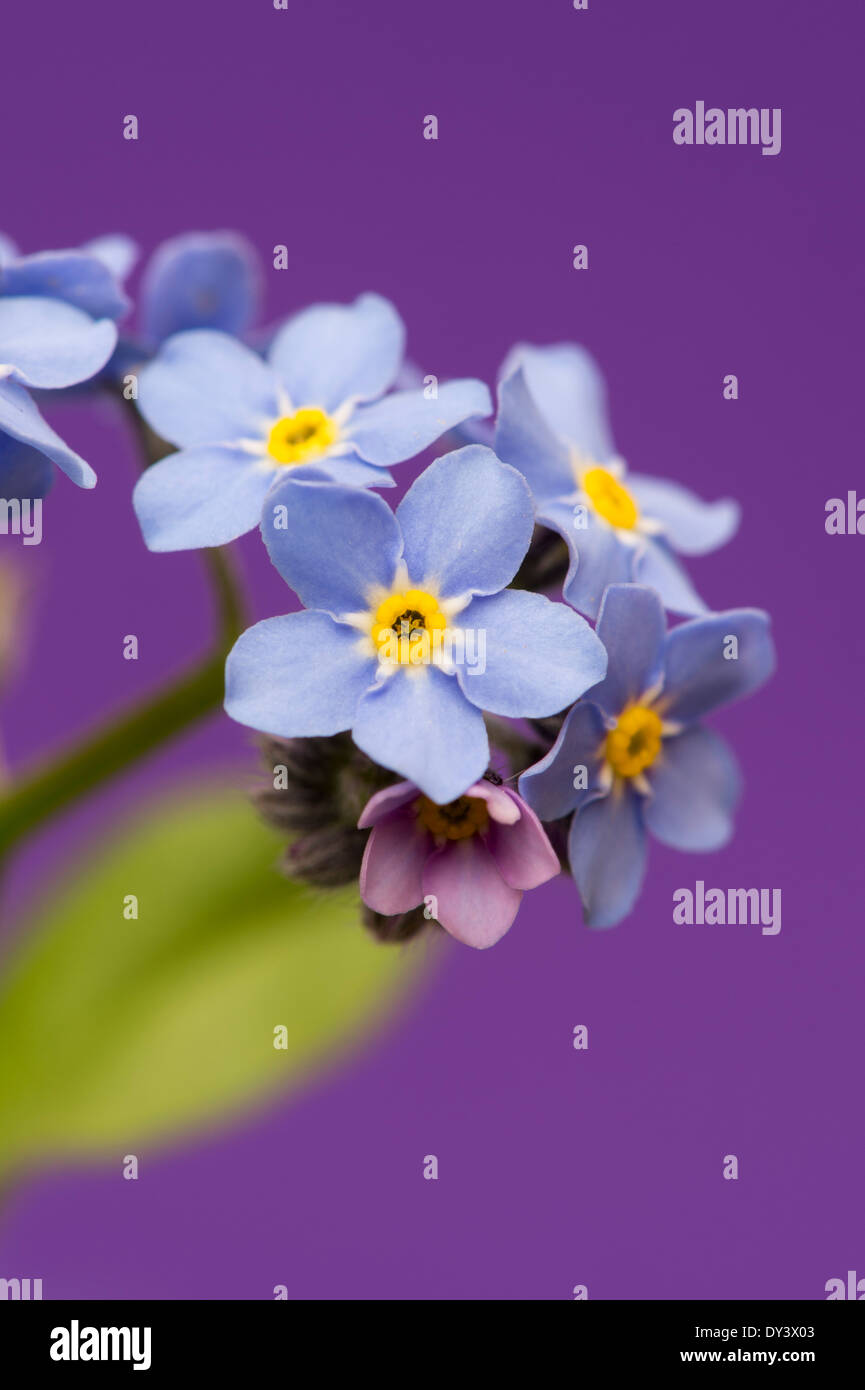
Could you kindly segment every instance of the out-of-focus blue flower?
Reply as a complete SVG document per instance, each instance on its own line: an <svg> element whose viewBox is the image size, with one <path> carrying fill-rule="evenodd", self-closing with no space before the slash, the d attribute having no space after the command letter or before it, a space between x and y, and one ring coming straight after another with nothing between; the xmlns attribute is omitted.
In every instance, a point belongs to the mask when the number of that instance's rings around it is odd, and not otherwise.
<svg viewBox="0 0 865 1390"><path fill-rule="evenodd" d="M19 257L12 243L5 239L0 247L0 494L6 498L42 498L53 481L52 463L58 465L78 486L91 487L97 482L93 470L49 428L26 389L56 391L93 378L110 358L118 337L113 318L124 310L126 302L111 271L98 254L84 250Z"/></svg>
<svg viewBox="0 0 865 1390"><path fill-rule="evenodd" d="M414 482L394 514L380 496L362 490L289 479L273 492L261 526L271 559L308 610L260 622L241 637L227 660L226 710L237 722L284 738L324 736L350 729L356 744L376 762L403 775L440 806L453 801L479 780L488 767L489 748L482 710L510 717L540 716L563 710L606 670L605 650L587 623L565 605L529 592L506 589L527 550L533 527L532 500L524 479L485 447L470 446L439 458Z"/></svg>
<svg viewBox="0 0 865 1390"><path fill-rule="evenodd" d="M114 277L121 287L131 272L138 258L139 248L131 238L122 234L109 234L94 239L83 245L79 250L100 260Z"/></svg>
<svg viewBox="0 0 865 1390"><path fill-rule="evenodd" d="M519 792L542 820L552 821L572 815L569 838L570 865L582 899L586 924L595 927L613 926L631 911L641 886L647 857L647 832L676 849L696 851L718 849L728 840L741 785L737 765L723 740L697 723L703 715L758 688L774 670L774 652L767 613L751 609L732 610L682 623L667 634L662 603L655 592L639 585L611 585L604 597L596 630L609 655L606 678L570 711L550 752L520 778Z"/></svg>
<svg viewBox="0 0 865 1390"><path fill-rule="evenodd" d="M9 238L0 235L0 294L58 299L80 309L95 319L106 317L119 321L128 311L131 305L123 289L123 283L137 259L138 248L131 239L121 234L110 234L93 240L71 251L45 252L22 256ZM127 339L118 343L112 356L102 369L64 391L64 400L88 395L93 389L115 381L142 358L141 350L127 351Z"/></svg>
<svg viewBox="0 0 865 1390"><path fill-rule="evenodd" d="M162 342L177 332L198 329L214 329L240 336L247 332L259 309L262 273L254 246L238 232L192 232L171 238L157 246L144 271L140 289L139 327L124 331L105 375L116 382L138 371L155 353ZM88 248L115 263L115 273L124 279L134 260L134 256L121 257L117 239L106 238Z"/></svg>
<svg viewBox="0 0 865 1390"><path fill-rule="evenodd" d="M586 351L571 344L541 348L519 345L503 365L499 391L499 409L494 446L500 457L525 473L536 501L538 520L560 534L569 546L570 566L564 588L565 597L581 612L595 618L607 584L634 581L654 587L670 611L690 616L707 610L673 553L699 556L727 542L738 527L738 504L726 499L708 505L679 485L635 474L625 475L624 463L616 457L608 424L603 380L596 364Z"/></svg>
<svg viewBox="0 0 865 1390"><path fill-rule="evenodd" d="M254 247L241 235L230 232L184 234L166 241L156 250L145 271L141 288L141 310L142 330L147 342L158 344L176 333L196 329L215 329L240 337L251 325L259 308L261 288L260 266Z"/></svg>
<svg viewBox="0 0 865 1390"><path fill-rule="evenodd" d="M375 294L366 294L349 306L319 304L292 318L275 336L265 360L225 333L203 330L177 334L168 340L140 376L139 409L153 429L181 450L149 468L136 485L134 503L146 543L152 550L167 551L225 544L251 530L259 521L267 491L290 470L294 479L313 478L361 487L390 486L393 481L386 467L415 456L462 419L491 413L490 393L482 382L467 378L439 386L435 399L418 390L388 392L403 360L404 327L392 304Z"/></svg>
<svg viewBox="0 0 865 1390"><path fill-rule="evenodd" d="M121 249L132 245L125 238L107 237L79 249L41 252L29 255L20 255L11 241L5 237L0 240L0 298L41 298L66 303L84 312L94 319L119 319L130 307L111 262L119 263Z"/></svg>

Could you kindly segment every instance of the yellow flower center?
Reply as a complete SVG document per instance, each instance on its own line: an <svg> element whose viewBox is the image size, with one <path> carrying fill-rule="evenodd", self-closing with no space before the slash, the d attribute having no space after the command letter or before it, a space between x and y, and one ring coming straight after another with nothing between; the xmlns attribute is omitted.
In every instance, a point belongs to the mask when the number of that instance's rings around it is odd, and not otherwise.
<svg viewBox="0 0 865 1390"><path fill-rule="evenodd" d="M436 639L436 634L442 634L446 627L446 618L439 608L437 598L425 591L414 588L394 593L379 604L373 619L371 634L381 659L405 665L429 664L432 644Z"/></svg>
<svg viewBox="0 0 865 1390"><path fill-rule="evenodd" d="M621 777L630 778L637 776L655 761L661 748L662 740L662 721L654 710L646 706L635 705L624 711L619 718L615 727L608 733L605 744L605 757L614 772Z"/></svg>
<svg viewBox="0 0 865 1390"><path fill-rule="evenodd" d="M296 465L322 456L338 438L339 430L334 420L318 407L298 409L293 415L283 417L271 428L267 446L269 455L281 465Z"/></svg>
<svg viewBox="0 0 865 1390"><path fill-rule="evenodd" d="M580 480L581 486L587 495L594 510L614 527L625 529L634 529L639 519L639 509L629 491L617 480L613 474L603 467L595 466L583 473Z"/></svg>
<svg viewBox="0 0 865 1390"><path fill-rule="evenodd" d="M486 803L482 798L463 796L441 807L422 795L414 805L420 823L434 835L451 840L466 839L486 829L490 820Z"/></svg>

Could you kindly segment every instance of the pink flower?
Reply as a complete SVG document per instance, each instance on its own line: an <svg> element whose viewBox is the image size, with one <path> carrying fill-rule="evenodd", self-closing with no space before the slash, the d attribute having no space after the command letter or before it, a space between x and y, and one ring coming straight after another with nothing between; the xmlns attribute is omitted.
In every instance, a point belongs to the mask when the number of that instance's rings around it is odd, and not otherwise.
<svg viewBox="0 0 865 1390"><path fill-rule="evenodd" d="M451 803L440 806L428 799L412 782L402 781L375 794L365 807L358 824L360 828L373 827L365 851L360 877L360 894L366 904L380 914L393 915L411 910L431 897L430 914L457 940L480 949L494 945L512 925L524 891L545 883L560 872L559 861L535 813L515 792L482 779Z"/></svg>

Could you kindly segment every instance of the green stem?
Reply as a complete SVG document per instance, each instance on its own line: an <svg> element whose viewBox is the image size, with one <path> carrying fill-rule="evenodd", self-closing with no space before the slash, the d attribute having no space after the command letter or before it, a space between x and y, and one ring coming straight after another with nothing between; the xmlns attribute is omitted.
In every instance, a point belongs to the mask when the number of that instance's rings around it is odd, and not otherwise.
<svg viewBox="0 0 865 1390"><path fill-rule="evenodd" d="M146 698L57 758L43 763L13 783L0 800L0 860L21 838L35 830L64 808L117 774L222 704L225 656L244 625L243 605L226 552L214 549L203 552L216 598L218 618L218 637L213 651L187 673Z"/></svg>

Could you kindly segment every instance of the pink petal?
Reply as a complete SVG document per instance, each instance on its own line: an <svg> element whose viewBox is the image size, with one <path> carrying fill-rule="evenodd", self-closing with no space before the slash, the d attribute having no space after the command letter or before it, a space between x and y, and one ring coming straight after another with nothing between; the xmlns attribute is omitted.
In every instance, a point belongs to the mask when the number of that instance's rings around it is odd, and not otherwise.
<svg viewBox="0 0 865 1390"><path fill-rule="evenodd" d="M420 795L418 788L412 783L407 781L401 781L374 794L366 804L358 822L358 829L374 825L386 815L402 806L408 801Z"/></svg>
<svg viewBox="0 0 865 1390"><path fill-rule="evenodd" d="M424 896L422 881L423 869L433 847L430 836L420 827L412 809L403 808L375 826L372 830L365 849L359 881L360 893L364 902L375 911L389 915L407 911L421 904Z"/></svg>
<svg viewBox="0 0 865 1390"><path fill-rule="evenodd" d="M431 856L423 872L423 896L433 895L437 902L432 907L434 916L449 933L464 944L483 949L495 944L511 926L520 904L522 894L505 882L482 838L477 836L467 840L451 842Z"/></svg>
<svg viewBox="0 0 865 1390"><path fill-rule="evenodd" d="M520 818L516 824L504 825L491 821L484 837L503 880L515 889L526 890L537 887L555 877L560 871L560 864L540 821L532 809L514 793L508 790L504 793L518 804Z"/></svg>
<svg viewBox="0 0 865 1390"><path fill-rule="evenodd" d="M505 788L482 779L467 790L465 796L482 799L486 802L489 815L491 819L504 824L513 824L518 820L523 803L516 797L516 806Z"/></svg>

